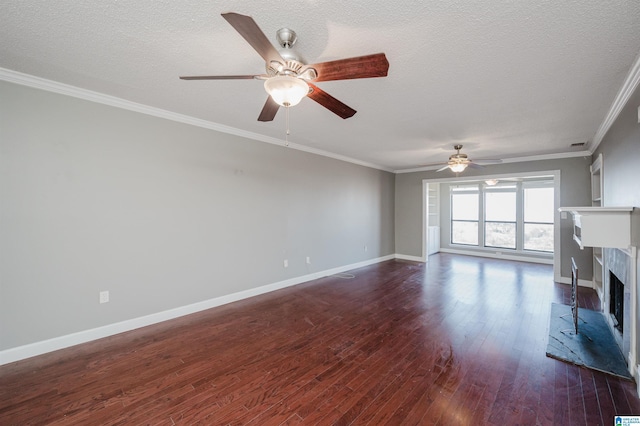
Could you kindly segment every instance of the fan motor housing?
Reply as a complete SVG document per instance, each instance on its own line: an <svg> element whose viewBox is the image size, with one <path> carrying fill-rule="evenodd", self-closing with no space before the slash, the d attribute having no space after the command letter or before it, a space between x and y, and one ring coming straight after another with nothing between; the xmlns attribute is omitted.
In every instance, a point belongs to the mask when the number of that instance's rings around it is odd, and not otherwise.
<svg viewBox="0 0 640 426"><path fill-rule="evenodd" d="M268 76L286 75L297 76L304 66L304 64L296 60L292 59L287 59L282 55L285 60L285 64L278 61L273 61L265 65Z"/></svg>
<svg viewBox="0 0 640 426"><path fill-rule="evenodd" d="M276 33L276 38L279 44L282 48L277 51L286 62L282 63L273 61L270 63L266 64L267 73L271 76L280 75L287 75L298 76L300 72L305 65L304 61L297 52L293 48L297 40L297 34L292 30L288 28L281 28Z"/></svg>
<svg viewBox="0 0 640 426"><path fill-rule="evenodd" d="M467 154L462 153L458 153L456 154L452 154L449 158L449 160L465 160L468 158Z"/></svg>

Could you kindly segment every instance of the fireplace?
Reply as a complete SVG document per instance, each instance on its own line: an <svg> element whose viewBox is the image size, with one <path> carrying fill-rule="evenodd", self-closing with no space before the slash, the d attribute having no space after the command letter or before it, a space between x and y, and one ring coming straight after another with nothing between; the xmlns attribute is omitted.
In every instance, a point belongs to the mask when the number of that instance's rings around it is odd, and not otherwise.
<svg viewBox="0 0 640 426"><path fill-rule="evenodd" d="M640 395L640 369L638 353L640 353L640 342L636 338L640 319L638 313L638 261L637 249L640 245L640 208L630 207L613 207L588 206L584 207L561 207L558 211L571 213L573 220L574 240L581 248L594 247L594 278L593 283L602 302L602 312L618 346L627 360L629 369L636 377ZM599 168L600 177L598 193L598 202L602 202L602 174Z"/></svg>
<svg viewBox="0 0 640 426"><path fill-rule="evenodd" d="M609 271L610 277L609 275L610 298L609 310L612 317L614 327L619 333L624 334L624 283L611 271Z"/></svg>
<svg viewBox="0 0 640 426"><path fill-rule="evenodd" d="M634 268L632 260L632 253L626 250L611 248L606 248L603 250L604 258L605 272L603 277L604 281L604 297L603 310L607 318L607 322L618 345L625 357L631 352L631 328L633 328L631 317L631 292L633 276L632 269Z"/></svg>

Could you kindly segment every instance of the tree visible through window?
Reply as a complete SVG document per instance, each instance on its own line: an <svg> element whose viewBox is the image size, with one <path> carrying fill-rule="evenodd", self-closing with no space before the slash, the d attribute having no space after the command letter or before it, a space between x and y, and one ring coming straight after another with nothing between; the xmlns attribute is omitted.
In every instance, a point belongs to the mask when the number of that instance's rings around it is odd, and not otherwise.
<svg viewBox="0 0 640 426"><path fill-rule="evenodd" d="M529 250L553 252L553 231L554 209L554 189L550 187L545 188L524 188L524 249Z"/></svg>
<svg viewBox="0 0 640 426"><path fill-rule="evenodd" d="M485 246L492 247L516 249L516 188L514 184L513 186L491 190L487 189L485 193Z"/></svg>

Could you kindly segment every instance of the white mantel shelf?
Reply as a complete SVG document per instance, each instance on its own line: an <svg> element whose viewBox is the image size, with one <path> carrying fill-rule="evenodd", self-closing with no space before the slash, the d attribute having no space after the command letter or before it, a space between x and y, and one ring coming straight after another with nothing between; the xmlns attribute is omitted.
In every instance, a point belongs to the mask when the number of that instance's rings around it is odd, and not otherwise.
<svg viewBox="0 0 640 426"><path fill-rule="evenodd" d="M581 249L585 247L601 247L627 249L631 247L631 214L635 208L631 207L607 207L585 206L583 207L562 207L558 209L561 212L568 212L572 214L574 225L574 239Z"/></svg>

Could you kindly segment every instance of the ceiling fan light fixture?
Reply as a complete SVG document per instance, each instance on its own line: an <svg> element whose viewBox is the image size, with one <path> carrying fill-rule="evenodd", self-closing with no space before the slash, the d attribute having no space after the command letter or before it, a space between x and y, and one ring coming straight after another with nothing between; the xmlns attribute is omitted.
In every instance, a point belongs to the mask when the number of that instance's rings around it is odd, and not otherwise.
<svg viewBox="0 0 640 426"><path fill-rule="evenodd" d="M296 77L287 75L275 76L265 80L264 85L266 91L278 105L288 107L297 105L309 92L309 86L305 81Z"/></svg>
<svg viewBox="0 0 640 426"><path fill-rule="evenodd" d="M456 162L456 163L449 164L449 168L455 173L459 173L465 170L467 166L467 164L465 163Z"/></svg>
<svg viewBox="0 0 640 426"><path fill-rule="evenodd" d="M498 182L498 180L496 179L489 179L484 181L489 186L495 186Z"/></svg>

